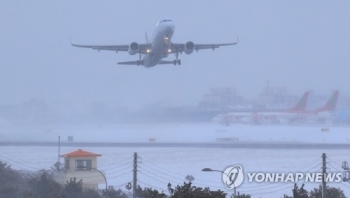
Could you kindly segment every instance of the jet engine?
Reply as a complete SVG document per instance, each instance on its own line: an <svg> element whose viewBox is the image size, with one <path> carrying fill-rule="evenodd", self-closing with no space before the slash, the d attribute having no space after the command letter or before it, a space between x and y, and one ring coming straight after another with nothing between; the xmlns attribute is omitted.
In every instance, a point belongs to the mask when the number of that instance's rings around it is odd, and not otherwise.
<svg viewBox="0 0 350 198"><path fill-rule="evenodd" d="M139 44L135 42L133 42L129 45L128 52L130 55L135 55L139 50Z"/></svg>
<svg viewBox="0 0 350 198"><path fill-rule="evenodd" d="M184 51L186 54L191 54L194 50L195 46L193 42L191 41L189 41L185 44Z"/></svg>

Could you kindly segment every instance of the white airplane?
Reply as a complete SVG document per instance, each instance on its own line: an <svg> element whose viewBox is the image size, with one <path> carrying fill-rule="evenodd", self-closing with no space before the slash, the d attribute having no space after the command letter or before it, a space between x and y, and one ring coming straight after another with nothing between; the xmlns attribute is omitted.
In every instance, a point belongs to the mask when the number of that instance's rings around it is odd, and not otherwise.
<svg viewBox="0 0 350 198"><path fill-rule="evenodd" d="M258 124L267 123L272 123L283 122L283 123L292 119L295 119L300 113L305 111L307 101L309 92L305 92L296 105L292 108L281 111L275 112L255 112L251 110L252 111L238 112L233 112L220 114L214 117L212 120L213 121L220 124L224 125L228 125L232 123Z"/></svg>
<svg viewBox="0 0 350 198"><path fill-rule="evenodd" d="M142 65L148 68L154 66L158 64L175 64L181 65L181 60L177 57L183 52L187 53L185 54L190 54L194 51L205 49L213 49L218 48L221 46L236 45L238 42L238 36L237 38L237 42L230 43L216 44L194 44L191 40L184 44L174 43L170 42L175 29L175 25L171 20L165 19L157 23L155 31L155 35L151 43L148 42L147 33L146 36L146 44L138 44L137 42L133 42L129 45L86 45L72 44L73 46L78 47L89 48L100 51L101 50L108 50L117 52L122 51L127 51L131 55L139 54L139 59L136 61L118 62L118 64L125 65ZM169 54L175 54L175 60L171 61L161 60L164 58L168 57ZM142 59L142 54L144 56Z"/></svg>
<svg viewBox="0 0 350 198"><path fill-rule="evenodd" d="M331 97L324 106L315 110L307 111L305 110L307 99L307 94L306 92L297 105L293 108L289 110L280 112L259 112L253 113L251 117L244 117L242 120L243 123L252 124L282 124L311 123L309 124L316 123L329 123L331 119L333 110L335 110L339 93L339 91L335 91Z"/></svg>
<svg viewBox="0 0 350 198"><path fill-rule="evenodd" d="M242 119L242 122L249 124L287 124L292 122L296 122L300 119L301 119L300 115L304 113L306 108L309 92L305 92L294 107L286 110L281 111L261 112L254 112L250 117Z"/></svg>
<svg viewBox="0 0 350 198"><path fill-rule="evenodd" d="M328 123L332 123L332 119L334 115L336 108L337 103L339 95L339 91L338 90L334 92L330 98L323 107L321 107L315 110L307 111L303 112L301 116L303 117L305 123L309 123L313 124L318 123L324 124Z"/></svg>

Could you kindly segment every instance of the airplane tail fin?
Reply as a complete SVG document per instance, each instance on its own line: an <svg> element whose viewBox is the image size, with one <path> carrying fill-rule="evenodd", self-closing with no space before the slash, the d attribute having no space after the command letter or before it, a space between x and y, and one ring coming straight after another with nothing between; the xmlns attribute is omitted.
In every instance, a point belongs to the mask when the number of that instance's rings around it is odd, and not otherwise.
<svg viewBox="0 0 350 198"><path fill-rule="evenodd" d="M306 106L308 98L309 92L305 92L296 105L292 108L287 111L295 112L298 112L305 111Z"/></svg>
<svg viewBox="0 0 350 198"><path fill-rule="evenodd" d="M149 41L148 36L146 31L145 34L145 39L147 44L149 44Z"/></svg>
<svg viewBox="0 0 350 198"><path fill-rule="evenodd" d="M335 91L331 97L323 107L319 108L316 110L314 111L319 112L330 111L334 111L336 107L337 102L339 93L339 91Z"/></svg>

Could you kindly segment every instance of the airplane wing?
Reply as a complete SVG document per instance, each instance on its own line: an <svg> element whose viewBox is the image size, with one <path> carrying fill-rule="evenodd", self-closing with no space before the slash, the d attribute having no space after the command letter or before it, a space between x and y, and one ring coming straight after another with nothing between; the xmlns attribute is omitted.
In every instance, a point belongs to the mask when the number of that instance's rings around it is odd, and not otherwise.
<svg viewBox="0 0 350 198"><path fill-rule="evenodd" d="M225 46L234 45L238 44L239 40L237 35L237 42L228 43L214 44L194 44L194 50L196 51L204 49L213 49L213 50L222 46ZM187 44L182 44L172 43L172 52L177 53L175 52L179 52L182 53L185 49L185 45Z"/></svg>
<svg viewBox="0 0 350 198"><path fill-rule="evenodd" d="M71 43L71 45L75 47L88 48L95 50L99 50L98 51L102 50L117 51L115 52L122 51L128 51L129 47L129 45L85 45L75 44ZM136 53L140 53L145 54L147 53L147 49L150 49L151 47L151 45L149 44L139 44L139 51Z"/></svg>

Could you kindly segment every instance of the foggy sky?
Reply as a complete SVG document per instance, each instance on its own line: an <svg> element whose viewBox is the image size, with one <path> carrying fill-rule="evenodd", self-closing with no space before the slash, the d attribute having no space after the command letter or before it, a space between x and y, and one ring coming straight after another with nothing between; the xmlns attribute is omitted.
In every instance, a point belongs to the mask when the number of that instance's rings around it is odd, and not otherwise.
<svg viewBox="0 0 350 198"><path fill-rule="evenodd" d="M344 94L349 94L350 77L350 1L344 1L187 1L181 0L169 1L22 1L0 1L0 104L16 104L32 98L39 98L50 103L87 103L95 101L104 101L109 104L118 104L128 107L146 106L150 104L162 102L176 106L183 105L196 105L203 95L210 91L210 87L236 87L239 94L249 99L257 95L268 80L271 86L286 86L291 94L301 94L306 90L314 90L318 93L329 94L333 89L338 89ZM151 37L157 22L165 18L173 20L176 27L172 42L217 43L234 42L238 33L240 42L237 46L222 47L215 50L203 50L189 55L183 54L179 57L182 61L182 66L160 65L149 69L142 67L116 65L120 61L137 60L138 56L131 56L127 53L104 51L99 52L89 49L75 48L70 45L70 37L74 43L110 45L115 44L129 44L135 41L141 43L145 42L145 31ZM175 56L170 56L168 60L173 60Z"/></svg>

